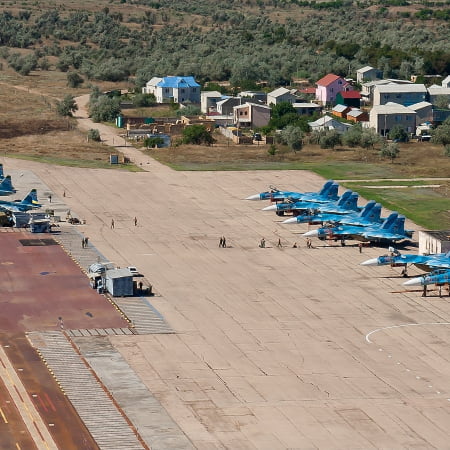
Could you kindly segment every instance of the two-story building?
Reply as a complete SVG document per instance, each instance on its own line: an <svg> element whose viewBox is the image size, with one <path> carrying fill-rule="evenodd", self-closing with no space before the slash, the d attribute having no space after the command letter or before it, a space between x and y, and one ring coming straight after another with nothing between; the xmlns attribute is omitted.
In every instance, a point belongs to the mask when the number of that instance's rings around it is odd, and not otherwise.
<svg viewBox="0 0 450 450"><path fill-rule="evenodd" d="M383 136L387 136L392 128L397 125L401 126L407 133L412 133L415 131L417 115L415 111L410 108L400 104L390 102L383 105L377 105L372 108L369 114L369 126L375 129L376 132Z"/></svg>
<svg viewBox="0 0 450 450"><path fill-rule="evenodd" d="M312 115L315 113L320 113L322 110L322 106L315 103L309 102L297 102L292 105L296 111L298 115Z"/></svg>
<svg viewBox="0 0 450 450"><path fill-rule="evenodd" d="M377 80L382 78L382 71L376 68L374 68L370 66L366 66L362 68L361 68L356 71L356 74L357 82L361 84L365 82Z"/></svg>
<svg viewBox="0 0 450 450"><path fill-rule="evenodd" d="M217 103L222 100L223 100L224 96L218 91L201 91L201 113L208 114L217 111Z"/></svg>
<svg viewBox="0 0 450 450"><path fill-rule="evenodd" d="M268 125L270 119L271 113L271 109L269 106L252 103L247 103L240 105L238 105L233 108L234 114L234 123L239 127L248 127L257 128L262 127Z"/></svg>
<svg viewBox="0 0 450 450"><path fill-rule="evenodd" d="M392 84L379 85L375 86L373 96L373 106L384 105L391 102L405 106L407 106L427 100L427 96L428 94L427 89L424 84Z"/></svg>
<svg viewBox="0 0 450 450"><path fill-rule="evenodd" d="M343 78L337 75L333 74L329 74L316 82L316 101L320 102L322 105L335 103L336 95L340 92L345 91L349 91L353 90L353 86L349 83Z"/></svg>
<svg viewBox="0 0 450 450"><path fill-rule="evenodd" d="M282 87L280 87L271 92L267 94L267 105L276 105L280 103L285 102L292 104L298 101L299 99L296 94L297 90L295 89L289 89Z"/></svg>
<svg viewBox="0 0 450 450"><path fill-rule="evenodd" d="M188 103L200 104L200 100L201 90L200 85L196 82L192 76L187 76L183 77L179 76L169 76L163 78L153 77L146 85L143 89L143 92L155 95L157 103L167 103L171 101L175 103Z"/></svg>

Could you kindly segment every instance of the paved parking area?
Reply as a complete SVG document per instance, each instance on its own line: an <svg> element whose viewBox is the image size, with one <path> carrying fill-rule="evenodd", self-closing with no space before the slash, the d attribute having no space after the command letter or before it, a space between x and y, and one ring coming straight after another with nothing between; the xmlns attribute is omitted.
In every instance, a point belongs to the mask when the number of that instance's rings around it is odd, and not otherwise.
<svg viewBox="0 0 450 450"><path fill-rule="evenodd" d="M450 337L450 307L447 298L421 298L418 292L391 293L403 290L398 271L389 267L376 268L359 266L362 261L384 253L379 249L366 247L360 255L357 247L323 246L307 249L303 238L295 234L308 228L282 225L273 213L259 211L265 204L241 200L272 185L293 190L317 190L324 180L306 172L174 172L152 161L147 172L136 173L43 166L29 162L5 160L5 167L30 169L43 178L56 198L66 191L65 203L87 223L80 228L103 255L120 266L136 265L161 295L151 300L175 333L110 337L112 342L196 448L282 449L287 448L445 448L448 444L450 404L448 341ZM219 248L219 237L225 234L229 248ZM258 249L258 241L264 236L269 248ZM279 237L285 247L275 247ZM295 240L301 248L291 248Z"/></svg>

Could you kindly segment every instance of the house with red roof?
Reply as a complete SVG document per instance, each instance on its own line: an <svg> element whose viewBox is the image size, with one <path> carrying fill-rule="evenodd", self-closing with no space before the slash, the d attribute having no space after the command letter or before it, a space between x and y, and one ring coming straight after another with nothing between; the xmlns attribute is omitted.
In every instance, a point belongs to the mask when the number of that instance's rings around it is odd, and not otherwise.
<svg viewBox="0 0 450 450"><path fill-rule="evenodd" d="M328 74L316 82L316 101L317 101L324 105L327 104L334 104L336 99L336 95L340 92L353 90L353 86L349 83L343 78L337 75L333 74Z"/></svg>
<svg viewBox="0 0 450 450"><path fill-rule="evenodd" d="M339 92L336 96L336 104L350 106L348 107L360 108L361 104L361 96L360 92L352 90L353 91L345 91Z"/></svg>

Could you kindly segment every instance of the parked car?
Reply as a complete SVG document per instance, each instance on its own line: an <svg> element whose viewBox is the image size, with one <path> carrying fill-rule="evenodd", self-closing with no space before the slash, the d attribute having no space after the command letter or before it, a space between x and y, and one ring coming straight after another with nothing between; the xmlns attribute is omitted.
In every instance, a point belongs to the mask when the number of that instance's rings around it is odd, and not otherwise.
<svg viewBox="0 0 450 450"><path fill-rule="evenodd" d="M143 277L143 276L138 270L135 266L128 266L127 269L129 270L133 277Z"/></svg>

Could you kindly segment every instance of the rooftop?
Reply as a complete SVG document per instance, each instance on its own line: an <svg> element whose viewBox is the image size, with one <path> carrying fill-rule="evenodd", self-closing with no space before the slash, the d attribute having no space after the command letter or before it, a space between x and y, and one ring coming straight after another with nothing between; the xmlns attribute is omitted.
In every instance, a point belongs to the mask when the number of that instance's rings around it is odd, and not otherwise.
<svg viewBox="0 0 450 450"><path fill-rule="evenodd" d="M342 79L346 84L347 82L341 77L336 75L331 73L332 74L328 74L316 82L317 85L323 86L327 86L339 79Z"/></svg>

